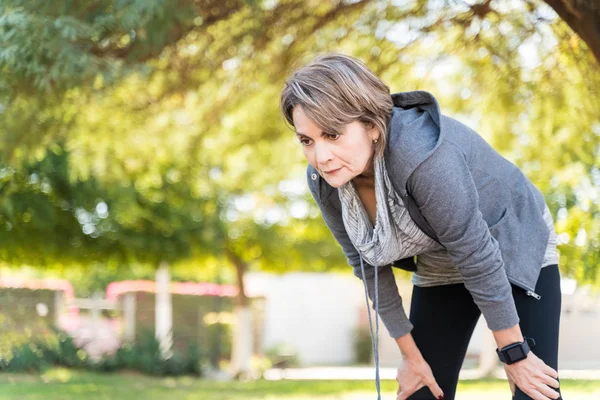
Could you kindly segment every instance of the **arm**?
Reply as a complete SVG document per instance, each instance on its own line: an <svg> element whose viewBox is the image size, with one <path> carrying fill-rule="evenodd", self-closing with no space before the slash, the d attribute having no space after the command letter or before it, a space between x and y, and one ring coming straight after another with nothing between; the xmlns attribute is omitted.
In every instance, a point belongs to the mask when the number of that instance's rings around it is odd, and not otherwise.
<svg viewBox="0 0 600 400"><path fill-rule="evenodd" d="M450 257L457 267L466 287L470 292L485 318L489 328L493 331L496 342L500 348L512 343L523 340L511 287L506 274L502 257L497 241L492 237L479 209L478 192L462 151L452 143L447 143L442 151L436 151L415 170L408 183L408 188L422 213L436 233L440 242L445 246ZM525 394L537 399L558 399L560 394L551 388L558 388L557 373L532 352L522 361L504 367L510 381L515 383Z"/></svg>
<svg viewBox="0 0 600 400"><path fill-rule="evenodd" d="M436 233L439 240L444 246L453 262L457 267L466 287L484 316L489 328L494 331L502 331L510 328L517 329L519 320L512 295L512 289L507 277L501 252L497 242L492 236L479 208L479 198L476 186L462 150L450 142L446 142L415 170L408 181L408 189L418 206L421 213Z"/></svg>

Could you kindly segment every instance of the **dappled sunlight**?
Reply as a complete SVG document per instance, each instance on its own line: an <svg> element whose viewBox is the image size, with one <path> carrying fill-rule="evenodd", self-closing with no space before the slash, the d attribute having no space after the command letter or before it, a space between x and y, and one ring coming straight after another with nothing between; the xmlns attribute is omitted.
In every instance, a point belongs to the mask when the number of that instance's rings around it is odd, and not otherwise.
<svg viewBox="0 0 600 400"><path fill-rule="evenodd" d="M44 383L49 383L53 382L66 383L72 380L74 376L73 371L65 368L55 368L57 369L52 369L42 374L41 377Z"/></svg>
<svg viewBox="0 0 600 400"><path fill-rule="evenodd" d="M554 220L562 287L561 366L588 368L566 376L590 381L562 380L567 400L600 398L598 350L585 344L599 333L600 243L600 41L600 10L594 1L506 0L380 0L165 0L96 2L3 0L0 9L0 211L0 400L155 400L167 398L197 400L364 400L376 393L371 365L363 382L348 376L308 378L282 374L272 381L265 378L283 362L307 371L313 364L333 368L373 362L354 357L364 349L370 358L370 335L356 339L365 310L361 282L352 276L353 253L339 249L350 223L328 217L322 204L340 195L315 174L307 176L307 143L301 143L281 110L281 94L291 72L319 54L336 51L359 59L384 82L383 103L390 93L424 90L434 95L444 116L457 120L480 135L482 148L489 144L540 190ZM459 400L507 399L508 385L501 380L467 381L459 383ZM368 123L375 106L371 103L354 109L348 118ZM396 398L393 376L383 376L384 399ZM468 352L469 368L494 350ZM398 270L392 276L399 288L410 280L409 272ZM498 185L493 170L481 185L493 191ZM412 163L404 154L396 159L403 167ZM381 325L382 344L393 343ZM506 193L494 193L494 204ZM382 359L394 354L382 348Z"/></svg>

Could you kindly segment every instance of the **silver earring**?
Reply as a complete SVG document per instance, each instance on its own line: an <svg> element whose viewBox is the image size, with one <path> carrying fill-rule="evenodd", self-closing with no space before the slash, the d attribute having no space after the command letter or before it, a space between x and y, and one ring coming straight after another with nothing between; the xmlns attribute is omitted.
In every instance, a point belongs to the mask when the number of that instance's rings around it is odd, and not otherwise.
<svg viewBox="0 0 600 400"><path fill-rule="evenodd" d="M376 139L372 142L377 143L378 141L378 139Z"/></svg>

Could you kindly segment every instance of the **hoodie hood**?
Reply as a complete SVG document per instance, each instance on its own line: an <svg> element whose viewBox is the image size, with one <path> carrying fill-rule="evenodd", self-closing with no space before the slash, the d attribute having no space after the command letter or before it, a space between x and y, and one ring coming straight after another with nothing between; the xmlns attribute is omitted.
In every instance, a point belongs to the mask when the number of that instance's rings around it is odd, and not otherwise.
<svg viewBox="0 0 600 400"><path fill-rule="evenodd" d="M402 197L406 196L406 184L412 172L438 148L443 139L444 131L441 127L442 121L438 102L430 93L423 91L393 93L392 98L394 106L387 128L386 136L387 140L384 156L389 170L398 171L396 177L398 183L395 188ZM401 158L396 155L403 154Z"/></svg>

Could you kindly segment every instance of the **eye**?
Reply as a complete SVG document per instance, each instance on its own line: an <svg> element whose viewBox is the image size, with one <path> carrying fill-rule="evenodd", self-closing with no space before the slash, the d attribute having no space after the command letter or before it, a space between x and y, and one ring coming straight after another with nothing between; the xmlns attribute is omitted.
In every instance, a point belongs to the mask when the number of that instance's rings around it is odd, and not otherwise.
<svg viewBox="0 0 600 400"><path fill-rule="evenodd" d="M326 135L328 139L332 140L333 141L337 140L342 135L335 133L331 133L333 134L328 134Z"/></svg>
<svg viewBox="0 0 600 400"><path fill-rule="evenodd" d="M303 146L307 146L310 145L311 141L310 139L303 137L305 138L300 138L299 141Z"/></svg>

